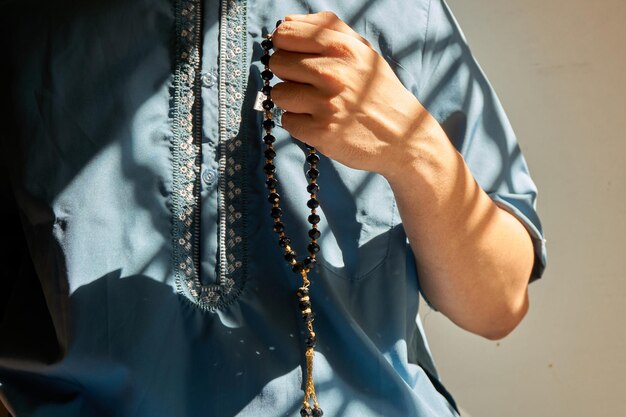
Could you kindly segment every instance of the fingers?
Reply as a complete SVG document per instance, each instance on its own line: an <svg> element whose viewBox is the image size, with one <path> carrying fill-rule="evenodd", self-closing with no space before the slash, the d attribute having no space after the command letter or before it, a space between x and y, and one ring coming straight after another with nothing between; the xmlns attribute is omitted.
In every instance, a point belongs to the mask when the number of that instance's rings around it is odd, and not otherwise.
<svg viewBox="0 0 626 417"><path fill-rule="evenodd" d="M271 92L272 100L281 108L291 113L308 114L318 114L326 110L327 104L329 100L316 88L311 85L292 82L282 82L275 85Z"/></svg>
<svg viewBox="0 0 626 417"><path fill-rule="evenodd" d="M285 17L285 21L298 21L315 25L343 33L356 39L368 46L371 46L369 42L355 31L335 14L329 11L322 11L322 12L311 14L293 14Z"/></svg>
<svg viewBox="0 0 626 417"><path fill-rule="evenodd" d="M269 67L275 75L284 81L274 86L271 95L277 105L286 111L282 116L281 124L292 136L316 148L322 152L335 146L333 141L321 141L328 133L329 126L337 126L337 120L341 120L345 112L338 97L347 80L353 79L355 65L374 51L369 43L334 14L329 11L315 14L287 16L272 34L272 39L275 50L269 61Z"/></svg>
<svg viewBox="0 0 626 417"><path fill-rule="evenodd" d="M276 76L285 81L290 81L305 84L310 84L326 92L333 92L337 88L338 78L337 76L338 68L333 58L310 54L296 53L283 50L279 50L274 53L270 59L269 65L271 70Z"/></svg>
<svg viewBox="0 0 626 417"><path fill-rule="evenodd" d="M281 116L281 124L284 129L290 133L290 135L312 146L317 146L317 144L307 142L313 135L313 127L314 123L313 118L310 114L302 114L287 112Z"/></svg>
<svg viewBox="0 0 626 417"><path fill-rule="evenodd" d="M350 54L355 43L362 45L354 37L344 33L314 24L301 21L290 20L282 23L273 34L272 38L275 49L296 52L312 54L321 54L333 56L340 56L346 54Z"/></svg>

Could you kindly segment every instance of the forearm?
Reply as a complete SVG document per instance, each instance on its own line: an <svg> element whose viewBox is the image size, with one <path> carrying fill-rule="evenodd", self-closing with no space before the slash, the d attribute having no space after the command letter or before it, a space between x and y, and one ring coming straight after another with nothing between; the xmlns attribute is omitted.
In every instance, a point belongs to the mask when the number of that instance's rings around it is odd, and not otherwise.
<svg viewBox="0 0 626 417"><path fill-rule="evenodd" d="M452 145L438 123L403 85L385 60L357 33L330 12L303 16L291 15L273 34L275 51L269 63L273 73L284 81L272 87L271 94L276 105L287 111L282 117L282 126L293 136L314 147L328 157L353 168L379 173L387 178L394 191L404 226L416 256L421 285L429 299L438 309L463 328L490 338L503 336L519 322L527 307L526 290L533 259L531 239L521 223L505 211L498 208L476 183L461 157Z"/></svg>
<svg viewBox="0 0 626 417"><path fill-rule="evenodd" d="M426 296L435 307L462 328L492 339L504 337L520 322L528 308L527 287L533 263L533 250L530 235L521 223L509 213L498 207L476 182L460 154L456 150L434 118L427 114L422 116L419 138L405 137L406 148L399 153L395 160L403 159L392 172L386 175L395 194L403 224L416 258L420 284Z"/></svg>

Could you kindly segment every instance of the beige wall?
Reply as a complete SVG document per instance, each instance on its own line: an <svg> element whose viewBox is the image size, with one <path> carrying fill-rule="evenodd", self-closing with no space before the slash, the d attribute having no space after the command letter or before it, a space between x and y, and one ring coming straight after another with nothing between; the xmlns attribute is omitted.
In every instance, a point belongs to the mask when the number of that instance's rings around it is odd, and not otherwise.
<svg viewBox="0 0 626 417"><path fill-rule="evenodd" d="M464 408L474 417L577 417L626 416L626 300L626 123L626 0L513 0L499 1L477 0L448 0L465 33L474 53L499 95L516 131L532 175L539 188L538 210L547 234L548 246L548 268L542 280L531 285L531 310L522 325L511 335L499 343L486 341L457 329L439 314L425 309L422 313L433 350L444 380Z"/></svg>

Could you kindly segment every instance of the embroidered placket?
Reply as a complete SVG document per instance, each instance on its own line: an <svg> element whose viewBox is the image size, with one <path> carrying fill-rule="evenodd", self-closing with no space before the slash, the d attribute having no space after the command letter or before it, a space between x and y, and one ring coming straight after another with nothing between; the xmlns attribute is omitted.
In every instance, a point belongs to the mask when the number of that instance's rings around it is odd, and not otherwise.
<svg viewBox="0 0 626 417"><path fill-rule="evenodd" d="M235 299L242 291L245 280L245 263L246 249L243 235L245 231L245 176L244 172L246 158L243 132L240 132L242 103L247 79L244 69L246 61L246 2L238 0L221 0L221 9L219 49L219 145L218 212L219 220L218 251L219 257L218 276L215 284L203 285L200 276L200 185L202 126L200 84L202 33L202 19L201 0L177 0L176 5L176 51L171 114L173 130L171 145L173 163L172 222L173 267L177 291L182 294L201 309L210 311L224 307Z"/></svg>

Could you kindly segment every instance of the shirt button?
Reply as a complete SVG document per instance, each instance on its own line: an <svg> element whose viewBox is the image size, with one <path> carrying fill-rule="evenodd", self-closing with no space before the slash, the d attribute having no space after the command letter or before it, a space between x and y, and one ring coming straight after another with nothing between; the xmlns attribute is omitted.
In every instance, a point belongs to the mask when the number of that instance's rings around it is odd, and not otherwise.
<svg viewBox="0 0 626 417"><path fill-rule="evenodd" d="M214 86L217 81L217 73L216 69L213 68L208 71L201 74L201 78L202 86L208 88L210 88Z"/></svg>
<svg viewBox="0 0 626 417"><path fill-rule="evenodd" d="M202 175L202 179L204 183L208 186L212 186L215 182L217 178L217 171L212 168L208 168L203 171Z"/></svg>

